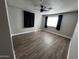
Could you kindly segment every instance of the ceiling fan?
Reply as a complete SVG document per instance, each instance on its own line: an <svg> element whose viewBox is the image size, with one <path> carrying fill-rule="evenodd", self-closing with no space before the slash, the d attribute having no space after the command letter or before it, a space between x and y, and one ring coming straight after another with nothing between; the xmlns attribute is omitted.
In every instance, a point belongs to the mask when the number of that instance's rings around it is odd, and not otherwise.
<svg viewBox="0 0 79 59"><path fill-rule="evenodd" d="M49 7L49 8L44 4L44 0L40 0L41 4L40 5L40 12L48 11L52 9L52 7Z"/></svg>
<svg viewBox="0 0 79 59"><path fill-rule="evenodd" d="M40 12L48 11L52 9L51 7L49 8L45 7L47 6L41 5L40 4L41 10L40 8Z"/></svg>

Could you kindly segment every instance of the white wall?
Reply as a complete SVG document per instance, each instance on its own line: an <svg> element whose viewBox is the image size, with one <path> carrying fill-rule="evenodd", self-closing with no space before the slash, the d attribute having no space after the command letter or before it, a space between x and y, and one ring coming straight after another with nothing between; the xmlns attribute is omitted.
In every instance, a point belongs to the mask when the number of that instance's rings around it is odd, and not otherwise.
<svg viewBox="0 0 79 59"><path fill-rule="evenodd" d="M41 20L42 17L40 13L35 10L33 10L33 6L31 2L28 0L7 0L8 5L8 9L10 21L10 24L11 34L14 34L12 35L22 33L32 32L41 28L41 24L42 18ZM24 21L23 16L23 10L24 10L35 13L35 26L32 28L23 28L23 19Z"/></svg>
<svg viewBox="0 0 79 59"><path fill-rule="evenodd" d="M78 23L77 25L74 32L72 39L70 43L68 54L68 58L66 59L78 59Z"/></svg>
<svg viewBox="0 0 79 59"><path fill-rule="evenodd" d="M42 16L39 12L35 12L34 10L34 12L29 10L31 12L35 13L35 22L34 27L30 28L24 28L23 25L23 19L24 21L23 16L23 10L29 11L28 10L14 6L12 6L8 5L8 8L10 20L11 34L15 35L13 34L23 33L34 32L32 31L39 30L41 28Z"/></svg>
<svg viewBox="0 0 79 59"><path fill-rule="evenodd" d="M14 59L13 54L12 47L12 43L11 40L12 42L9 29L8 19L5 5L5 0L0 0L0 59Z"/></svg>
<svg viewBox="0 0 79 59"><path fill-rule="evenodd" d="M78 17L77 12L70 12L68 13L62 13L63 17L63 18L60 31L57 31L56 28L50 27L49 27L46 29L44 27L44 18L43 21L43 29L47 30L51 32L53 32L61 35L66 37L71 38L76 24L78 19L77 20ZM55 15L60 15L58 14L57 14ZM53 16L52 14L51 16Z"/></svg>

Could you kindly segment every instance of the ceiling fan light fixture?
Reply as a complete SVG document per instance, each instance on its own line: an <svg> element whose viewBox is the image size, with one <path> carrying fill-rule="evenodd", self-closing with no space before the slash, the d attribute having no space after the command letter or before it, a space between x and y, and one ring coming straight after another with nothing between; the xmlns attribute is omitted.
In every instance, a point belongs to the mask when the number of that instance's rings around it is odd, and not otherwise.
<svg viewBox="0 0 79 59"><path fill-rule="evenodd" d="M40 12L48 11L52 9L51 7L49 8L47 8L49 7L44 4L44 0L40 0L41 4L40 5Z"/></svg>

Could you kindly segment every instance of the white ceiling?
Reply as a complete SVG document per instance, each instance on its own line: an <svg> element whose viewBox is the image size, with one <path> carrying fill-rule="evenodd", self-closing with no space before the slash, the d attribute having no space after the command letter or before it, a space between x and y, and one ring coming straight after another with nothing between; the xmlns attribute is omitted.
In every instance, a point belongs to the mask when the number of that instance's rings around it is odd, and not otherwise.
<svg viewBox="0 0 79 59"><path fill-rule="evenodd" d="M43 4L47 6L48 7L52 7L52 10L46 12L40 13L43 14L52 14L66 12L74 11L78 10L78 0L42 0L45 2ZM41 2L39 1L41 0L7 0L8 2L8 4L12 5L16 6L14 5L20 6L24 8L28 8L26 7L39 11Z"/></svg>
<svg viewBox="0 0 79 59"><path fill-rule="evenodd" d="M68 12L78 10L78 0L43 0L45 5L46 5L53 8L51 9L53 10L46 12L41 13L43 14L52 14L57 13ZM35 9L37 7L34 5L38 5L36 6L40 5L41 1L40 3L40 0L30 0L30 3L31 1L34 6Z"/></svg>

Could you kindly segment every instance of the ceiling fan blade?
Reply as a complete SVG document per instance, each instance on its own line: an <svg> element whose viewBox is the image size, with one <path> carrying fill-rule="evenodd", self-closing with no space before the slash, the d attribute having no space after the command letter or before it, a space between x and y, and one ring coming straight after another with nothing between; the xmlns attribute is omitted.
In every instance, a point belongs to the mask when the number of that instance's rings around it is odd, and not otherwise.
<svg viewBox="0 0 79 59"><path fill-rule="evenodd" d="M41 9L40 8L40 12L48 11L49 10Z"/></svg>
<svg viewBox="0 0 79 59"><path fill-rule="evenodd" d="M47 8L51 10L53 8Z"/></svg>

